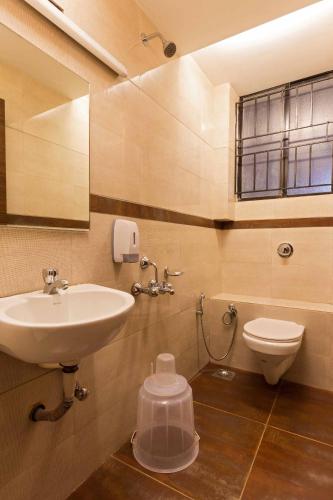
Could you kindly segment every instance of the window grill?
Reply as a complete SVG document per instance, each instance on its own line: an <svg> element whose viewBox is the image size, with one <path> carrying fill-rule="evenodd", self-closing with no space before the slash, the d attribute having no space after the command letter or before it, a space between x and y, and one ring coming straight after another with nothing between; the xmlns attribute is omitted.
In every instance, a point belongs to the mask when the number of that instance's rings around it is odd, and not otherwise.
<svg viewBox="0 0 333 500"><path fill-rule="evenodd" d="M333 193L333 72L290 83L265 91L242 97L236 105L237 120L236 125L236 181L235 190L239 200L245 200Z"/></svg>

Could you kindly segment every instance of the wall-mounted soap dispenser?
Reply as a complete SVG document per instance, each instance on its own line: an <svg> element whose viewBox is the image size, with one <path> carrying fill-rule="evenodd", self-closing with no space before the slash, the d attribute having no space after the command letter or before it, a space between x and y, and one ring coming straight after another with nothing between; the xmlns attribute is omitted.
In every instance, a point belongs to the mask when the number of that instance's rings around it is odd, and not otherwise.
<svg viewBox="0 0 333 500"><path fill-rule="evenodd" d="M116 263L134 263L139 261L139 232L137 224L132 221L120 219L116 219L113 223L112 234L112 251L113 261Z"/></svg>

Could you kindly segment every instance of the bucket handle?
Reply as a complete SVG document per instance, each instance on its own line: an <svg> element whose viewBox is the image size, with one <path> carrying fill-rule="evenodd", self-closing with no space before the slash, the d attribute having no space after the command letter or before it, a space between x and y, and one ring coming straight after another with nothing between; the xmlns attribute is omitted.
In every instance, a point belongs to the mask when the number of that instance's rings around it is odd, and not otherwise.
<svg viewBox="0 0 333 500"><path fill-rule="evenodd" d="M133 446L135 442L135 438L137 433L137 430L135 430L132 434L130 441L132 446Z"/></svg>

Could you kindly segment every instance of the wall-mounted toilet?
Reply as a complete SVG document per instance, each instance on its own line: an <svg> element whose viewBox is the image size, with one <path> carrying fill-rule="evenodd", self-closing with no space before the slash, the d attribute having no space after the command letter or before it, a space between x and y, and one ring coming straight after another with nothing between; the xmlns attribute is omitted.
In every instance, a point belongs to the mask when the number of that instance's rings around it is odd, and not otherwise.
<svg viewBox="0 0 333 500"><path fill-rule="evenodd" d="M276 384L280 378L289 368L292 364L300 347L302 340L305 327L294 322L265 318L259 318L248 322L244 326L243 337L248 347L255 352L260 362L265 379L270 384Z"/></svg>

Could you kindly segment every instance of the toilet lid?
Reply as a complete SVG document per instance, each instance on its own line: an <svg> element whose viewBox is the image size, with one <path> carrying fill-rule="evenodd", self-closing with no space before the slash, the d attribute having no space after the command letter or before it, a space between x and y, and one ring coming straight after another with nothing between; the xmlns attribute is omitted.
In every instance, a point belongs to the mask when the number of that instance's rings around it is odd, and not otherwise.
<svg viewBox="0 0 333 500"><path fill-rule="evenodd" d="M247 322L244 326L245 333L264 340L279 341L294 341L299 339L302 337L305 327L294 322L279 320L264 318L257 318L257 319Z"/></svg>

